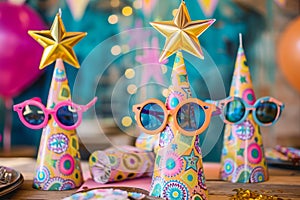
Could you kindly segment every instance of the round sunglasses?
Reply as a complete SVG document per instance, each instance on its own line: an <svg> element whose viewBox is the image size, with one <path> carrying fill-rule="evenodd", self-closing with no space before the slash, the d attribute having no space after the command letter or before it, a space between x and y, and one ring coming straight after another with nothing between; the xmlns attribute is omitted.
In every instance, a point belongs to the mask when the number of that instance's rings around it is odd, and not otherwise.
<svg viewBox="0 0 300 200"><path fill-rule="evenodd" d="M236 97L231 96L223 100L217 101L208 100L205 102L215 104L221 113L221 117L224 122L228 124L238 124L243 123L251 111L253 118L258 125L263 126L268 126L272 125L277 122L284 108L284 104L274 98L270 97L264 97L260 98L255 102L253 106L246 103L242 98Z"/></svg>
<svg viewBox="0 0 300 200"><path fill-rule="evenodd" d="M176 108L171 110L167 110L165 104L160 101L156 99L150 99L146 101L141 104L133 105L133 111L136 116L136 120L138 125L143 132L153 135L162 132L165 128L170 114L173 118L173 120L176 128L183 134L189 136L194 136L202 133L208 126L210 122L211 115L215 107L214 105L207 103L195 98L189 98L179 103Z"/></svg>
<svg viewBox="0 0 300 200"><path fill-rule="evenodd" d="M49 115L53 116L55 121L58 125L60 127L66 130L72 130L77 128L80 124L82 120L82 113L87 110L96 103L98 97L96 97L86 105L79 105L74 103L70 100L63 101L56 104L54 108L52 109L47 108L41 103L40 99L36 98L31 99L15 105L13 106L13 110L17 112L19 117L23 124L29 128L34 129L38 129L46 127L47 123L48 123Z"/></svg>

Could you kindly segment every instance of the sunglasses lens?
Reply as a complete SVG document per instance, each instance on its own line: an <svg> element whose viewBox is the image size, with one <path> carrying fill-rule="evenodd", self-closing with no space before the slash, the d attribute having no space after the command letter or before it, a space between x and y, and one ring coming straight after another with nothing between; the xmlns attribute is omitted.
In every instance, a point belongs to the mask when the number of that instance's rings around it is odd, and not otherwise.
<svg viewBox="0 0 300 200"><path fill-rule="evenodd" d="M24 117L25 121L32 125L38 125L42 124L45 118L44 112L39 107L32 105L26 105L22 111L22 113Z"/></svg>
<svg viewBox="0 0 300 200"><path fill-rule="evenodd" d="M57 111L57 115L56 113L57 118L63 125L68 126L73 126L78 120L78 115L77 110L70 106L66 106L68 105L60 107Z"/></svg>
<svg viewBox="0 0 300 200"><path fill-rule="evenodd" d="M142 108L140 116L142 126L146 129L149 130L155 130L159 128L162 124L164 120L164 110L157 104L153 103L149 103Z"/></svg>
<svg viewBox="0 0 300 200"><path fill-rule="evenodd" d="M225 106L225 116L226 120L230 122L235 123L239 121L243 118L246 109L244 104L240 101L238 100L234 100L230 102Z"/></svg>
<svg viewBox="0 0 300 200"><path fill-rule="evenodd" d="M186 103L179 109L177 113L176 118L178 124L183 130L188 131L195 131L201 128L204 123L205 119L205 112L201 106L195 103Z"/></svg>
<svg viewBox="0 0 300 200"><path fill-rule="evenodd" d="M256 118L262 123L266 123L264 124L270 123L274 121L275 121L278 111L277 105L275 103L271 102L260 102L256 107Z"/></svg>

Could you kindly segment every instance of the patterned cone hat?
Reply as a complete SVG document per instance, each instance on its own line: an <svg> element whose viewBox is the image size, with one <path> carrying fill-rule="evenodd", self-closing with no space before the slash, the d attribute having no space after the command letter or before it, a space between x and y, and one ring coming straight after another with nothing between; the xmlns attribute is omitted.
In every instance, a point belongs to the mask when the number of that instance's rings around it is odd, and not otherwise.
<svg viewBox="0 0 300 200"><path fill-rule="evenodd" d="M154 171L150 192L150 195L170 200L177 199L185 200L192 199L207 199L207 189L205 183L205 179L203 170L202 157L198 136L186 136L180 133L178 129L174 126L173 117L169 116L167 126L160 134L159 145L155 162ZM173 68L172 77L172 84L169 88L169 94L166 101L166 107L170 110L174 109L180 102L192 96L191 94L189 80L181 51L177 52Z"/></svg>
<svg viewBox="0 0 300 200"><path fill-rule="evenodd" d="M253 183L262 182L268 180L268 172L265 158L262 138L259 127L254 120L251 111L246 120L240 124L236 125L231 125L227 124L225 128L224 139L221 161L222 166L221 171L221 178L228 181L246 183L250 182ZM253 88L249 68L247 64L246 58L242 44L242 39L240 34L240 46L238 50L233 78L230 91L230 96L236 96L242 98L247 104L252 105L255 103L256 99Z"/></svg>
<svg viewBox="0 0 300 200"><path fill-rule="evenodd" d="M47 125L43 130L38 154L33 186L34 188L44 190L66 190L73 189L80 186L83 180L80 163L80 158L78 136L77 138L76 130L64 130L57 125L53 117L50 117ZM49 109L53 109L55 105L62 101L71 99L71 93L63 62L61 59L57 59L49 92L47 107Z"/></svg>

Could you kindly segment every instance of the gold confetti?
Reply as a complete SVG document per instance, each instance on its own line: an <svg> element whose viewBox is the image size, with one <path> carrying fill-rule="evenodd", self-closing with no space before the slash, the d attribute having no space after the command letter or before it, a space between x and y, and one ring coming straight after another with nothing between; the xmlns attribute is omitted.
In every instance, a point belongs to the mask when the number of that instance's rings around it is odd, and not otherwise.
<svg viewBox="0 0 300 200"><path fill-rule="evenodd" d="M274 196L270 195L262 194L260 192L256 191L252 191L248 189L244 189L240 188L238 189L236 189L232 190L236 192L236 194L231 197L230 196L230 200L285 200L282 198L280 198L275 195Z"/></svg>

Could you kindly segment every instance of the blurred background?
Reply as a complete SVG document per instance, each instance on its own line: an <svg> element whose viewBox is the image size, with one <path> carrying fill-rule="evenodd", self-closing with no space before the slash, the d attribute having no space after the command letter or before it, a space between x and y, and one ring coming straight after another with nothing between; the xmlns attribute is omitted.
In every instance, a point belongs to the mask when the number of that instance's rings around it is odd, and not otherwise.
<svg viewBox="0 0 300 200"><path fill-rule="evenodd" d="M163 21L172 20L174 13L180 4L180 0L165 1L149 0L14 0L0 2L0 139L1 155L36 156L42 130L31 130L24 126L18 118L17 113L12 112L11 105L35 97L40 97L45 105L46 103L54 66L49 66L41 72L37 70L43 49L27 34L27 30L49 30L59 7L62 11L62 18L67 32L85 32L89 34L73 48L82 66L79 70L65 64L70 87L73 92L74 102L85 104L95 95L99 99L95 107L95 112L86 113L83 122L78 131L82 144L82 152L84 159L93 150L106 148L111 145L134 144L136 137L140 134L130 110L132 104L138 103L150 97L156 97L164 102L173 63L174 56L170 57L169 62L158 64L158 58L164 43L164 38L148 24L152 21ZM189 79L195 96L203 100L212 98L211 91L215 91L214 100L224 98L228 95L238 46L238 34L242 32L245 52L247 57L257 98L264 96L271 96L285 103L285 109L278 123L271 127L261 128L265 147L272 147L278 144L287 146L300 147L300 16L300 0L185 0L192 20L215 18L216 22L199 37L200 43L205 52L205 61L198 65L193 57L186 54ZM203 159L209 161L219 161L223 140L222 135L216 141L212 149ZM9 140L5 141L4 132L10 132ZM211 72L212 67L217 69L218 75ZM10 152L3 150L11 145ZM10 6L12 3L21 5ZM216 77L221 80L215 82Z"/></svg>

